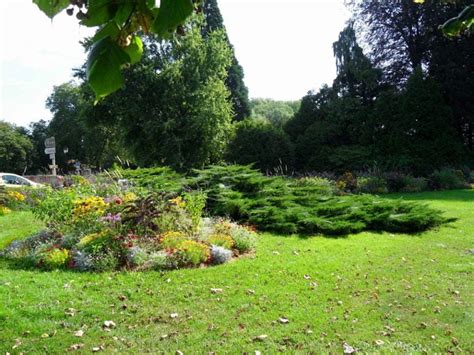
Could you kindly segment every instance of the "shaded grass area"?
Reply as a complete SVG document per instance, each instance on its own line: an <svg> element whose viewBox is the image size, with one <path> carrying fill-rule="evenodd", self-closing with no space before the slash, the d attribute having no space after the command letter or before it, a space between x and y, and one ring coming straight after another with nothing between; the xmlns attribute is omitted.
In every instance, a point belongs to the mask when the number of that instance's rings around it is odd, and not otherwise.
<svg viewBox="0 0 474 355"><path fill-rule="evenodd" d="M185 353L228 352L236 353L260 351L265 354L278 351L297 352L342 352L344 342L362 351L431 352L474 350L471 335L474 331L472 319L473 256L469 251L474 249L474 190L405 195L404 199L423 200L433 207L446 211L446 216L458 218L456 222L416 236L381 233L362 233L341 239L285 237L268 234L261 235L255 258L244 258L232 263L214 268L168 272L85 274L69 272L45 272L14 269L6 260L0 260L0 352L63 352L73 344L83 344L82 351L90 352L93 347L104 346L104 351L161 352L172 353L179 349ZM19 229L10 223L2 226L0 242L29 234L28 230ZM106 320L113 320L117 326L109 332L101 327ZM32 215L19 217L25 225ZM82 337L73 336L78 329L85 331ZM210 288L219 288L223 291L213 294ZM280 318L288 319L289 323L281 324ZM268 336L261 341L255 338L262 335Z"/></svg>

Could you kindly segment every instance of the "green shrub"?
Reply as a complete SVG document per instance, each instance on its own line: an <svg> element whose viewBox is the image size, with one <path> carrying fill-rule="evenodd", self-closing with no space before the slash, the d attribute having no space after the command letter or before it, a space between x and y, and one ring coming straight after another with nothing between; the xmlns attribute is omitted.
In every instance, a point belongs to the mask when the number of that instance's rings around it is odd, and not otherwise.
<svg viewBox="0 0 474 355"><path fill-rule="evenodd" d="M266 177L257 171L247 166L219 166L200 171L192 183L208 192L208 207L213 214L225 216L257 226L261 230L266 230L286 234L298 233L309 234L322 233L332 235L339 235L367 230L416 232L446 222L439 212L426 207L422 207L423 214L419 214L420 210L414 207L418 204L407 202L401 203L391 200L383 200L370 195L358 196L332 196L321 192L320 188L307 184L301 184L292 179L277 177ZM401 215L391 223L376 222L383 216L387 218L392 215ZM348 180L352 189L354 181L353 174L346 174L344 180Z"/></svg>
<svg viewBox="0 0 474 355"><path fill-rule="evenodd" d="M445 169L438 170L431 174L429 180L430 187L436 190L447 189L460 189L469 187L465 179L464 180L464 175L461 171L447 168L443 168Z"/></svg>
<svg viewBox="0 0 474 355"><path fill-rule="evenodd" d="M49 270L64 268L70 260L70 254L67 249L57 248L53 248L53 249L46 251L43 255L40 262L43 267Z"/></svg>
<svg viewBox="0 0 474 355"><path fill-rule="evenodd" d="M359 177L357 181L358 185L358 191L363 193L378 194L383 194L388 192L387 182L381 177L377 176L372 176L368 177Z"/></svg>
<svg viewBox="0 0 474 355"><path fill-rule="evenodd" d="M181 262L185 265L191 265L196 266L207 261L210 257L210 253L209 246L203 243L198 242L191 240L187 240L181 243L180 243L177 249L177 253Z"/></svg>
<svg viewBox="0 0 474 355"><path fill-rule="evenodd" d="M254 249L256 244L256 233L252 231L247 228L241 226L237 226L231 230L231 235L235 244L235 248L241 253L245 253L250 251Z"/></svg>
<svg viewBox="0 0 474 355"><path fill-rule="evenodd" d="M174 232L166 232L161 238L161 244L164 249L177 249L180 244L185 241L189 239L189 237L185 235L185 234L181 232L176 231Z"/></svg>
<svg viewBox="0 0 474 355"><path fill-rule="evenodd" d="M185 183L184 177L168 167L158 167L154 168L142 168L133 170L131 169L117 169L110 172L110 176L116 179L126 179L133 183L136 186L146 188L153 191L166 192L173 192L175 193L181 191Z"/></svg>
<svg viewBox="0 0 474 355"><path fill-rule="evenodd" d="M357 187L357 180L356 176L352 173L351 172L347 172L340 176L336 183L337 188L342 192L351 192L356 191Z"/></svg>
<svg viewBox="0 0 474 355"><path fill-rule="evenodd" d="M226 249L231 249L234 245L235 244L233 239L231 236L224 234L214 234L210 236L209 235L207 242L212 245L219 246L220 246Z"/></svg>
<svg viewBox="0 0 474 355"><path fill-rule="evenodd" d="M411 176L407 176L406 182L405 186L400 189L401 192L414 193L418 192L422 192L428 190L428 183L427 179L423 178L416 178Z"/></svg>
<svg viewBox="0 0 474 355"><path fill-rule="evenodd" d="M199 231L200 226L202 218L203 211L205 207L207 198L205 194L201 192L198 191L194 192L184 193L185 208L190 216L192 223L192 228L195 233Z"/></svg>

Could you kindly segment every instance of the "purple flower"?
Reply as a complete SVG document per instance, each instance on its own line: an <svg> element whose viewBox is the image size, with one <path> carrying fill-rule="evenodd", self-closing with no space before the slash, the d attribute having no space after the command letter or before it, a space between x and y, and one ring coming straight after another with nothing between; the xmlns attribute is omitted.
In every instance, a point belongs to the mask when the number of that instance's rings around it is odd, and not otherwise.
<svg viewBox="0 0 474 355"><path fill-rule="evenodd" d="M109 213L105 216L100 218L101 221L107 222L113 224L121 221L121 213L113 214Z"/></svg>

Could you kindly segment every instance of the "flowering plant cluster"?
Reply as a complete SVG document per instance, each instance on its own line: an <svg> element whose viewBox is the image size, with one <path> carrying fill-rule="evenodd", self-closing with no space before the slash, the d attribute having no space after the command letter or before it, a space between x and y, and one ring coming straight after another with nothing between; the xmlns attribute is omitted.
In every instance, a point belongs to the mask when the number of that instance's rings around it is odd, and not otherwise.
<svg viewBox="0 0 474 355"><path fill-rule="evenodd" d="M118 190L111 192L94 191L89 185L86 190L70 188L51 192L35 209L36 215L43 218L48 226L48 230L23 241L17 241L4 251L5 256L25 260L44 269L68 268L80 271L108 271L124 269L133 270L159 270L217 264L221 264L241 255L254 251L256 235L254 231L224 219L202 218L205 198L198 192L180 195L161 193L141 194Z"/></svg>
<svg viewBox="0 0 474 355"><path fill-rule="evenodd" d="M16 210L21 209L26 205L26 197L22 192L12 190L8 190L4 187L0 187L0 217L10 213L12 210Z"/></svg>

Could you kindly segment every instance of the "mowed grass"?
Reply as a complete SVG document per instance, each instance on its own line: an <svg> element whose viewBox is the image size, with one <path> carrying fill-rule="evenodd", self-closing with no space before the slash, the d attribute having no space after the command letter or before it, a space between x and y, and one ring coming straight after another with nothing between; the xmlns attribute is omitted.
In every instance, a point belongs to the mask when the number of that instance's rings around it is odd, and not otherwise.
<svg viewBox="0 0 474 355"><path fill-rule="evenodd" d="M2 249L13 241L13 240L22 238L32 234L42 227L42 223L34 219L32 213L27 211L17 212L8 214L0 218L0 249Z"/></svg>
<svg viewBox="0 0 474 355"><path fill-rule="evenodd" d="M404 199L421 200L459 220L441 228L418 235L397 235L386 233L363 233L338 239L319 237L310 238L286 237L267 234L261 235L255 257L244 258L223 266L210 268L167 272L84 274L64 271L50 272L16 269L6 260L0 261L0 353L61 353L77 343L81 352L90 352L93 348L102 346L104 352L122 351L132 353L155 352L175 353L178 349L185 353L273 353L279 351L294 353L342 353L345 343L363 352L473 352L473 307L474 191L450 191L408 195ZM0 220L3 227L0 242L23 236L31 231ZM35 223L29 214L20 214L16 223L25 225ZM117 326L108 331L102 327L106 320L112 320ZM77 330L83 330L83 337L73 336ZM213 288L223 289L221 293L211 293Z"/></svg>

